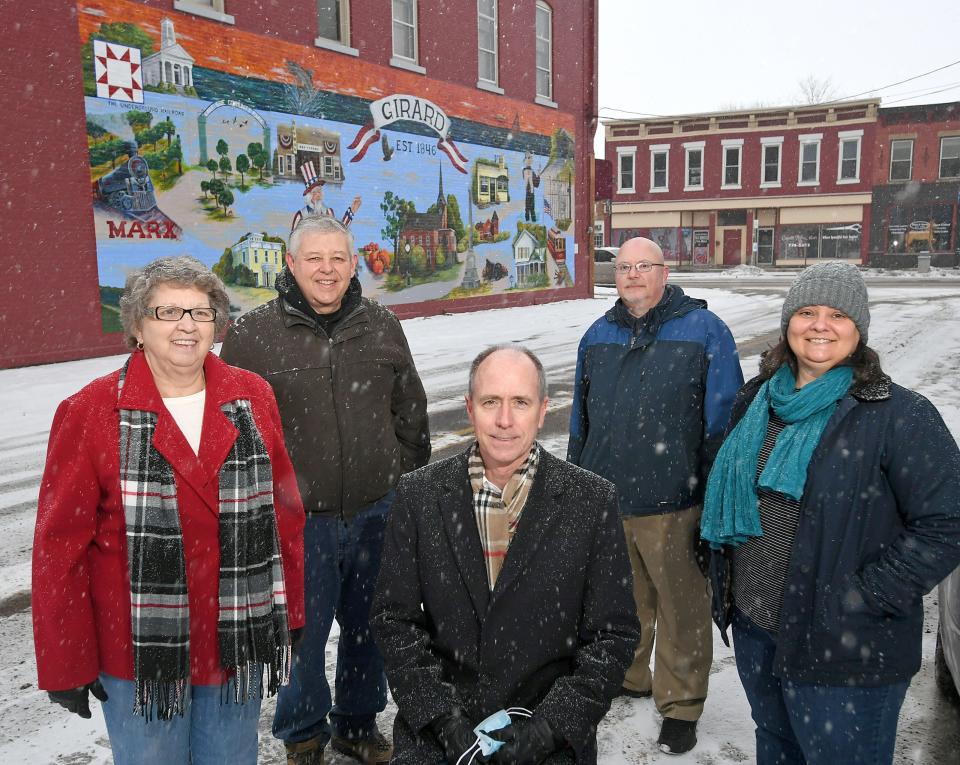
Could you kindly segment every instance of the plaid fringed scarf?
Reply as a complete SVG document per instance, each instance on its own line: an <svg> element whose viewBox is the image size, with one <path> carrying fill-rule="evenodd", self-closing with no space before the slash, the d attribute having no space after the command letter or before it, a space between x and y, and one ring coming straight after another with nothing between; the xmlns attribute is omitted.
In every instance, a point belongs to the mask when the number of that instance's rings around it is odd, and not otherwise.
<svg viewBox="0 0 960 765"><path fill-rule="evenodd" d="M249 401L239 400L222 405L222 411L238 431L238 436L219 473L219 537L220 559L218 637L222 668L235 676L235 701L240 704L262 692L261 665L270 695L289 680L291 653L285 591L273 503L271 462L254 420ZM189 641L189 608L184 554L173 468L152 445L157 416L154 412L120 409L120 480L125 514L131 594L131 615L136 693L133 713L165 720L184 712L184 695L190 680ZM121 372L117 397L123 388L129 360Z"/></svg>
<svg viewBox="0 0 960 765"><path fill-rule="evenodd" d="M468 473L473 493L474 510L487 572L489 589L493 591L536 474L539 460L539 447L535 441L524 462L507 482L502 491L484 478L485 471L478 444L471 449L468 460Z"/></svg>

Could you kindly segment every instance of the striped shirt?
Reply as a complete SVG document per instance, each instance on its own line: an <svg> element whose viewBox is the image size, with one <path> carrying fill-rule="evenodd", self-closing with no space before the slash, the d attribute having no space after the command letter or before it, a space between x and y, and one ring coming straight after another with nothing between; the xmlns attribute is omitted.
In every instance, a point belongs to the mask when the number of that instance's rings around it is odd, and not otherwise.
<svg viewBox="0 0 960 765"><path fill-rule="evenodd" d="M759 513L763 536L751 538L733 551L733 596L735 606L759 626L772 632L779 631L784 588L800 514L800 502L781 493L758 489ZM766 434L759 454L756 475L760 477L778 436L787 424L771 410Z"/></svg>

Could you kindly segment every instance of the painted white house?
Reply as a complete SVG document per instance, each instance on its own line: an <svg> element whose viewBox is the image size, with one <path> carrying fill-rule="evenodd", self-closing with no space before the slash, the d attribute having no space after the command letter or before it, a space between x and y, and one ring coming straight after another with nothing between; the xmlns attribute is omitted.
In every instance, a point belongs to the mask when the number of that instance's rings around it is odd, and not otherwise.
<svg viewBox="0 0 960 765"><path fill-rule="evenodd" d="M258 287L274 287L276 277L284 266L284 246L281 242L265 241L263 233L251 233L232 246L231 251L234 266L242 264L255 274Z"/></svg>
<svg viewBox="0 0 960 765"><path fill-rule="evenodd" d="M516 281L517 287L523 287L530 283L533 276L544 274L546 249L528 230L523 230L515 238L513 244L513 253L516 270Z"/></svg>
<svg viewBox="0 0 960 765"><path fill-rule="evenodd" d="M193 71L194 59L176 40L173 21L165 17L161 20L161 46L159 51L144 58L142 64L144 85L156 86L169 83L182 92L184 88L193 86Z"/></svg>

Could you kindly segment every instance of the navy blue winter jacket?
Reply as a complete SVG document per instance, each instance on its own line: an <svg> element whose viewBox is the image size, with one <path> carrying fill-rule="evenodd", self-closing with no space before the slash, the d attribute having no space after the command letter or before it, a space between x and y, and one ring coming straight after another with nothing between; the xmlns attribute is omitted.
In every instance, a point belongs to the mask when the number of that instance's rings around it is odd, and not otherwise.
<svg viewBox="0 0 960 765"><path fill-rule="evenodd" d="M706 309L706 302L686 296L680 288L667 284L662 300L648 313L639 333L617 319L617 309L611 309L588 329L579 345L567 460L604 477L617 486L621 515L646 515L680 510L701 503L705 480L722 438L734 398L743 380L736 347L729 329L716 315Z"/></svg>
<svg viewBox="0 0 960 765"><path fill-rule="evenodd" d="M935 407L924 397L884 379L865 386L854 385L832 415L809 462L798 527L788 568L773 674L800 683L874 686L906 681L920 668L923 619L922 597L960 563L960 450ZM712 554L713 616L725 639L732 612L729 549ZM729 428L739 422L763 381L755 377L739 392Z"/></svg>

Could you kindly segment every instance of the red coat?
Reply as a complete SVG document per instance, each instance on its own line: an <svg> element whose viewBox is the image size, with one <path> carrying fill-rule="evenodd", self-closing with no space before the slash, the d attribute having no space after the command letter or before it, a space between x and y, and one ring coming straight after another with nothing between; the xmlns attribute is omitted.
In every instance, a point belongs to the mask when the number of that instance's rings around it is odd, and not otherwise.
<svg viewBox="0 0 960 765"><path fill-rule="evenodd" d="M303 552L304 513L293 469L285 448L279 414L271 387L258 375L230 366L210 352L205 361L206 396L199 455L195 455L161 399L143 353L133 353L120 402L117 397L118 371L98 379L61 403L54 417L40 492L33 555L32 607L40 689L59 690L85 685L101 672L133 680L131 609L124 513L119 485L119 408L149 410L158 413L153 444L173 467L182 532L189 598L191 682L202 685L220 685L226 677L220 666L217 636L219 569L218 515L219 471L238 434L219 406L240 397L251 401L254 418L272 462L274 498L291 629L304 625Z"/></svg>

